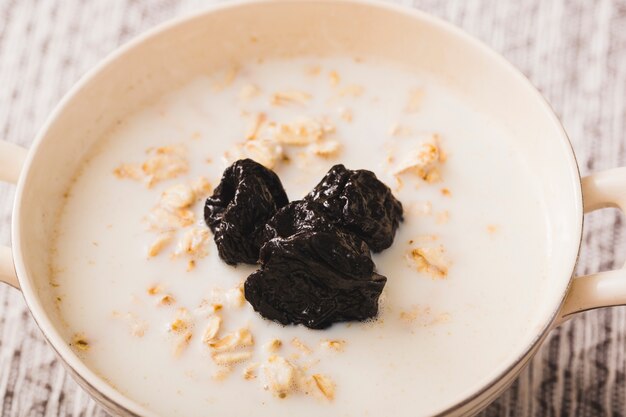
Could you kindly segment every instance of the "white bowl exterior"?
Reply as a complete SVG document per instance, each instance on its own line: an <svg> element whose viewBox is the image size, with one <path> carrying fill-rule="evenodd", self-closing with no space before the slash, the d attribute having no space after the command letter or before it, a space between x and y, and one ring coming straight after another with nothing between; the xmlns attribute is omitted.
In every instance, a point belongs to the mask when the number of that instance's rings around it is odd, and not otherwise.
<svg viewBox="0 0 626 417"><path fill-rule="evenodd" d="M318 55L348 54L356 56L376 56L435 74L452 88L467 96L476 107L501 120L518 140L519 146L542 185L550 231L549 288L542 303L542 321L537 325L535 338L511 354L510 359L484 381L477 381L474 389L445 411L461 415L479 410L509 383L545 336L564 298L577 257L582 229L582 200L578 170L571 147L559 122L541 96L520 73L498 55L454 27L420 12L371 1L342 1L287 0L231 3L166 25L139 38L117 52L90 73L67 95L42 129L28 158L17 190L13 221L14 258L22 290L35 319L54 348L80 378L83 385L112 411L122 413L114 404L144 417L152 413L120 394L82 363L65 342L51 297L47 296L51 236L62 197L90 146L125 116L196 76L236 63L258 58L287 57L301 54Z"/></svg>

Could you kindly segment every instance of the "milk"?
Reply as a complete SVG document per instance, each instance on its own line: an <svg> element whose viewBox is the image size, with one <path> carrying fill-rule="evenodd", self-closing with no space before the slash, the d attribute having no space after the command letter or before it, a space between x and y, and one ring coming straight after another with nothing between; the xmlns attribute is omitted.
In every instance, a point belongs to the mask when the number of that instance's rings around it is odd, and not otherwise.
<svg viewBox="0 0 626 417"><path fill-rule="evenodd" d="M488 381L530 340L539 320L533 312L545 284L547 227L538 185L516 148L515 140L504 128L471 106L471 98L459 96L432 77L371 59L332 58L302 58L283 61L258 62L199 78L123 121L96 145L70 188L58 227L50 282L69 344L79 337L88 341L88 349L75 349L88 366L126 396L164 416L248 415L301 416L430 415L460 400ZM301 116L327 118L336 128L329 138L341 144L341 153L328 159L308 154L305 148L285 146L290 161L279 161L275 168L291 200L302 198L335 162L353 169L370 169L391 188L406 210L393 247L373 256L379 273L388 277L378 318L370 322L336 324L324 331L281 325L262 319L247 303L242 307L223 306L222 334L247 326L255 338L253 358L221 376L202 337L210 313L198 307L215 292L231 290L256 268L248 265L230 267L220 260L211 237L206 247L209 255L198 260L191 271L187 260L170 257L182 232L159 255L148 258L145 252L157 235L146 229L145 218L166 188L204 175L216 187L235 143L243 142L257 113L263 112L268 120L287 122ZM337 385L333 401L314 393L294 392L281 400L265 389L262 375L246 381L242 375L247 365L265 361L270 354L263 345L277 337L284 345L275 353L306 369L305 374L325 374ZM188 151L189 173L146 187L142 182L117 178L112 171L121 164L144 161L147 148L180 144ZM408 173L397 180L388 157L392 152L403 154L407 143L428 139L435 132L448 159L439 169L443 181L430 184ZM443 246L449 265L447 276L438 278L419 271L407 256L412 247ZM169 329L178 308L186 308L194 319L190 343L175 355L178 336ZM273 107L269 98L274 92L296 90L310 93L310 100ZM343 352L323 348L320 343L328 339L345 341ZM202 200L193 205L196 225L203 227ZM294 347L291 342L295 337L311 349L308 354ZM158 305L163 293L173 296L173 305ZM157 296L147 292L157 284L161 289ZM256 85L260 91L250 94L249 85Z"/></svg>

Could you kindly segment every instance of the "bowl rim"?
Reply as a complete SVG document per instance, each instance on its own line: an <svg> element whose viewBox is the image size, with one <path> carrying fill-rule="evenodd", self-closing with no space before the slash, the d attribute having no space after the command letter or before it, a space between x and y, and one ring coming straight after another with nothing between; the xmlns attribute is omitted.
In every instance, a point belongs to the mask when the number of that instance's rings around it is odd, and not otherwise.
<svg viewBox="0 0 626 417"><path fill-rule="evenodd" d="M44 309L34 282L28 275L21 247L21 208L25 187L31 172L32 162L53 123L64 111L78 93L100 73L151 38L219 11L255 5L271 4L340 3L370 7L393 12L425 22L454 36L458 42L462 42L490 59L490 65L498 65L513 75L531 91L544 110L544 114L561 133L560 140L564 141L566 153L569 158L571 179L575 182L575 209L579 214L574 235L579 237L576 247L567 260L571 265L571 273L558 301L549 317L517 359L490 380L467 393L461 401L450 405L437 412L437 416L463 411L475 411L471 404L490 392L497 392L498 385L505 381L537 348L553 325L569 290L582 243L583 217L583 201L581 177L573 147L560 121L547 101L525 75L501 55L460 28L442 19L415 8L381 0L232 0L224 3L212 4L199 10L166 21L136 36L110 53L77 81L56 106L38 132L29 151L16 189L12 220L11 231L14 264L25 302L34 320L55 353L70 370L79 384L107 409L111 409L110 403L120 407L125 414L146 417L159 417L158 413L147 408L114 388L82 361L61 336ZM498 388L504 390L505 384Z"/></svg>

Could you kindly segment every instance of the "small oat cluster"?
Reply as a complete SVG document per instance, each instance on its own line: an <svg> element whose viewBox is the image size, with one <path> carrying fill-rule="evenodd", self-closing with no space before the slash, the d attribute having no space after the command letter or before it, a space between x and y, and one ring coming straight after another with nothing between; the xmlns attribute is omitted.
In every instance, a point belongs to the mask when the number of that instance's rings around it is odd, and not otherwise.
<svg viewBox="0 0 626 417"><path fill-rule="evenodd" d="M263 372L264 388L270 391L279 398L285 398L289 395L298 392L308 394L313 393L328 400L333 400L335 396L336 385L329 377L323 374L314 374L307 376L303 368L295 365L290 361L280 356L274 355L270 355L266 361L260 366Z"/></svg>
<svg viewBox="0 0 626 417"><path fill-rule="evenodd" d="M119 178L125 178L143 182L149 189L163 180L173 179L188 172L189 168L189 164L187 158L186 149L182 146L161 146L163 147L150 148L146 150L146 159L141 163L136 163L122 164L114 169L114 175Z"/></svg>
<svg viewBox="0 0 626 417"><path fill-rule="evenodd" d="M314 361L301 365L296 364L301 355L295 352L289 359L277 354L283 347L283 342L279 339L272 339L263 345L261 355L266 357L260 361L251 361L254 355L254 339L249 329L243 328L218 338L219 322L212 319L205 332L203 341L211 351L211 357L219 368L214 377L219 380L227 378L239 364L245 364L242 374L244 380L259 380L262 387L278 398L285 398L289 395L298 394L313 394L333 401L335 394L335 385L331 378L322 374L310 374L306 373L315 363ZM304 356L311 355L314 351L295 337L290 344ZM341 350L344 342L336 341L334 346L341 344Z"/></svg>
<svg viewBox="0 0 626 417"><path fill-rule="evenodd" d="M156 306L172 308L174 315L167 327L167 331L173 341L173 356L179 358L197 337L204 348L208 350L216 369L213 378L218 381L224 380L240 369L241 377L247 381L258 380L262 388L281 398L296 394L311 395L321 399L332 400L335 396L335 383L327 375L308 372L320 359L313 359L316 351L297 338L293 338L287 347L279 338L273 338L258 345L251 329L247 326L231 329L224 328L224 316L245 306L243 287L239 285L227 290L213 289L210 297L204 299L198 307L192 310L182 307L177 307L175 297L166 291L162 285L153 285L147 289L148 296L156 300ZM345 348L345 340L320 340L320 352L343 352ZM139 333L133 332L133 323L138 319L130 314L117 316L128 320L131 332L138 337L142 337L146 329ZM84 335L75 338L83 342L75 342L77 349L88 350L88 344ZM290 348L292 353L285 351Z"/></svg>
<svg viewBox="0 0 626 417"><path fill-rule="evenodd" d="M328 118L314 118L306 116L297 117L287 122L277 122L269 120L264 113L258 113L253 116L252 124L246 135L246 140L236 144L234 148L225 155L226 160L230 162L237 159L250 158L270 169L275 168L280 162L290 159L286 151L289 148L304 148L306 153L320 157L329 158L338 155L341 149L340 142L328 138L335 132L335 127Z"/></svg>
<svg viewBox="0 0 626 417"><path fill-rule="evenodd" d="M193 330L194 326L192 317L187 309L183 307L176 309L175 319L170 323L169 330L174 334L176 339L175 341L174 356L179 357L193 339Z"/></svg>
<svg viewBox="0 0 626 417"><path fill-rule="evenodd" d="M418 236L418 237L409 241L409 247L406 257L409 262L418 272L426 274L435 279L443 279L447 277L451 263L447 255L445 247L440 243L436 243L438 236L434 235ZM440 149L438 136L433 135L430 141L423 142L417 149L416 153L411 155L400 164L394 173L399 180L399 175L411 173L430 184L441 180L439 165L445 161L445 153ZM438 212L433 211L432 202L425 202L415 202L406 205L406 212L418 217L431 217L437 225L442 225L448 223L451 214L446 210ZM451 197L450 189L444 187L440 190L443 197Z"/></svg>
<svg viewBox="0 0 626 417"><path fill-rule="evenodd" d="M249 329L245 328L241 328L233 332L228 333L219 338L217 337L221 320L218 316L214 316L218 318L211 318L203 338L203 342L210 348L213 361L218 365L228 367L244 362L252 358L253 352L251 349L254 345L254 339Z"/></svg>
<svg viewBox="0 0 626 417"><path fill-rule="evenodd" d="M403 185L403 178L409 176L413 176L422 180L429 184L433 184L442 180L440 169L447 159L447 155L441 147L441 137L437 134L431 134L426 139L422 139L419 135L414 135L410 129L404 126L394 125L390 134L398 140L390 141L387 145L387 151L388 153L386 162L399 185Z"/></svg>
<svg viewBox="0 0 626 417"><path fill-rule="evenodd" d="M242 348L252 346L253 342L251 333L246 328L218 337L222 326L222 315L225 308L236 309L243 307L245 303L242 285L238 285L226 291L219 289L213 289L210 299L204 299L198 307L191 311L184 307L178 307L176 299L174 295L166 291L162 285L157 284L148 288L147 295L156 299L156 306L174 308L174 317L167 327L168 333L173 337L174 343L173 356L180 356L190 344L196 333L197 323L200 319L205 319L206 323L202 338L202 342L212 348L212 358L217 364L224 365L246 359L248 353Z"/></svg>
<svg viewBox="0 0 626 417"><path fill-rule="evenodd" d="M441 169L447 160L447 153L441 148L441 137L436 133L426 134L417 132L405 124L395 123L389 131L390 140L386 143L387 155L386 163L389 171L395 178L397 183L397 191L401 190L404 184L404 179L414 178L418 179L417 187L419 183L434 184L442 181ZM451 264L443 244L436 242L439 238L435 235L428 235L415 238L410 240L406 257L409 264L419 272L426 274L435 279L446 279ZM431 201L406 203L406 212L416 217L431 217L437 225L447 224L451 214L446 210L434 212ZM424 92L421 88L409 91L409 96L403 112L408 115L419 112L424 98ZM440 190L442 196L451 198L452 194L449 188L443 186Z"/></svg>
<svg viewBox="0 0 626 417"><path fill-rule="evenodd" d="M447 276L450 263L449 259L447 258L445 249L443 245L439 245L435 247L420 247L411 249L408 256L410 261L413 262L418 271L425 273L436 279L442 279Z"/></svg>
<svg viewBox="0 0 626 417"><path fill-rule="evenodd" d="M176 247L171 256L175 258L186 258L188 262L188 270L193 269L197 260L206 256L208 252L208 243L210 236L209 230L202 223L196 224L195 213L192 209L195 204L207 196L211 190L210 184L206 178L200 177L194 181L176 184L163 191L157 203L151 210L146 219L147 227L149 231L156 233L156 237L146 250L149 258L157 256L179 236Z"/></svg>
<svg viewBox="0 0 626 417"><path fill-rule="evenodd" d="M251 114L243 112L252 119L244 141L237 144L225 154L225 159L229 164L238 159L250 158L260 163L270 169L274 169L281 162L290 160L288 150L295 148L305 149L302 153L298 151L297 156L303 159L313 156L324 158L336 157L341 151L341 143L332 137L336 132L335 126L328 115L319 117L301 116L285 121L270 120L266 113L260 112ZM313 95L306 91L291 89L273 92L269 96L268 104L275 108L300 108L304 110L314 99ZM329 104L344 98L351 99L360 97L364 92L364 87L357 84L342 84L340 75L335 71L328 71L328 80L333 89L333 96L328 99ZM240 90L239 97L240 101L246 102L262 96L262 90L254 84L246 84ZM339 106L337 110L339 118L345 122L350 123L353 119L353 113L349 108ZM319 76L322 72L321 68L315 67L307 70L307 74L313 77Z"/></svg>
<svg viewBox="0 0 626 417"><path fill-rule="evenodd" d="M411 267L417 269L418 272L427 274L434 279L446 279L451 263L444 246L439 241L439 236L434 234L422 235L408 241L409 249L406 254L406 259Z"/></svg>
<svg viewBox="0 0 626 417"><path fill-rule="evenodd" d="M441 147L441 139L438 133L427 134L425 138L423 133L415 131L412 127L404 123L395 122L389 130L390 139L385 144L387 151L387 164L390 171L395 177L399 188L403 185L402 178L408 175L416 177L430 184L442 181L440 169L447 159L447 155ZM409 117L413 114L420 111L425 94L421 88L410 90L404 110L404 115Z"/></svg>
<svg viewBox="0 0 626 417"><path fill-rule="evenodd" d="M297 361L302 356L307 357L313 354L313 350L297 338L291 340L291 346L300 352L291 355L289 359L275 353L281 349L283 343L278 339L274 339L266 344L265 348L269 355L261 364L254 364L247 368L244 374L245 379L253 379L257 378L256 368L260 370L258 376L264 389L269 391L278 398L285 398L289 395L299 393L316 396L328 400L333 400L335 397L336 385L332 379L326 375L318 373L308 374L309 369L317 362L313 361L298 366ZM345 341L324 341L320 342L320 347L334 350L338 352L343 351Z"/></svg>
<svg viewBox="0 0 626 417"><path fill-rule="evenodd" d="M148 231L157 235L147 249L147 257L152 258L158 255L178 238L175 250L171 254L171 258L186 258L188 263L188 270L194 269L197 260L206 256L208 251L209 231L202 223L196 224L196 218L193 208L196 203L202 201L211 191L211 186L208 180L202 176L194 180L182 182L169 187L162 192L157 203L145 218ZM171 180L188 173L189 165L186 148L182 145L175 145L146 149L147 158L144 162L137 164L123 164L114 169L114 175L121 179L126 178L143 182L149 188L165 180Z"/></svg>
<svg viewBox="0 0 626 417"><path fill-rule="evenodd" d="M406 258L410 266L419 272L427 275L434 279L440 280L447 278L449 269L452 263L443 244L439 242L439 235L428 235L418 236L408 242L409 247L406 254ZM431 202L421 204L412 206L408 206L408 212L423 216L433 216ZM449 218L449 214L447 210L434 214L436 224L445 224Z"/></svg>
<svg viewBox="0 0 626 417"><path fill-rule="evenodd" d="M414 177L428 184L432 184L442 181L441 166L447 161L447 155L441 147L441 137L435 133L430 135L425 139L421 139L413 130L406 126L396 124L390 129L390 134L396 141L388 144L388 150L387 163L396 180L398 192L403 186L404 182L403 178ZM410 265L416 268L418 272L427 274L434 279L443 279L447 277L451 263L442 244L433 245L433 239L423 243L419 237L410 241L406 257ZM436 224L441 225L446 224L449 220L450 215L448 211L434 212L431 202L415 202L406 206L406 212L418 216L433 216ZM421 90L414 90L410 95L405 111L409 113L418 111L424 94ZM451 197L451 191L445 187L440 190L443 197ZM419 246L413 245L418 241Z"/></svg>
<svg viewBox="0 0 626 417"><path fill-rule="evenodd" d="M399 162L393 174L399 176L403 174L411 174L415 175L428 183L434 183L441 180L441 175L439 170L439 166L446 161L446 157L439 144L440 140L438 135L433 134L429 139L420 143L403 159Z"/></svg>

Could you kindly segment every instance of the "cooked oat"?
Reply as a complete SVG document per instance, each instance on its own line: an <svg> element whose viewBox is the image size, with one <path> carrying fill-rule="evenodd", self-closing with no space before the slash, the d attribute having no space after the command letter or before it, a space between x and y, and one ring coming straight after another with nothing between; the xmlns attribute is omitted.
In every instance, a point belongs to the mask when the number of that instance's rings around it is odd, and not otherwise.
<svg viewBox="0 0 626 417"><path fill-rule="evenodd" d="M209 230L202 226L195 226L185 232L185 233L179 241L174 254L177 257L185 255L193 258L194 259L199 259L205 257L208 253L208 242L210 235Z"/></svg>
<svg viewBox="0 0 626 417"><path fill-rule="evenodd" d="M268 351L273 353L279 350L282 346L282 341L279 339L273 339L266 343L265 347Z"/></svg>
<svg viewBox="0 0 626 417"><path fill-rule="evenodd" d="M321 157L327 158L336 156L341 150L341 144L336 141L329 140L320 143L316 143L311 146L311 149L314 154Z"/></svg>
<svg viewBox="0 0 626 417"><path fill-rule="evenodd" d="M261 112L256 114L252 125L248 131L246 135L246 140L256 140L263 124L267 121L267 116Z"/></svg>
<svg viewBox="0 0 626 417"><path fill-rule="evenodd" d="M153 242L148 248L147 253L148 257L154 257L158 255L164 248L170 244L173 239L173 233L161 233Z"/></svg>
<svg viewBox="0 0 626 417"><path fill-rule="evenodd" d="M214 362L219 365L226 366L231 366L249 360L252 356L252 351L238 351L236 352L214 352L211 356Z"/></svg>
<svg viewBox="0 0 626 417"><path fill-rule="evenodd" d="M334 382L328 377L324 375L320 374L313 374L312 378L316 386L323 395L329 400L333 400L335 396L335 389L336 387Z"/></svg>
<svg viewBox="0 0 626 417"><path fill-rule="evenodd" d="M221 326L222 320L220 316L216 315L209 317L207 325L202 339L204 344L210 345L216 338Z"/></svg>
<svg viewBox="0 0 626 417"><path fill-rule="evenodd" d="M126 178L143 181L149 188L162 181L175 178L188 172L189 168L189 164L186 155L186 149L181 145L176 146L165 146L146 150L148 157L142 164L122 164L114 170L114 174L119 178Z"/></svg>
<svg viewBox="0 0 626 417"><path fill-rule="evenodd" d="M239 65L233 65L225 73L222 79L217 81L213 83L213 89L216 91L221 91L226 88L230 86L234 81L239 73L241 69Z"/></svg>
<svg viewBox="0 0 626 417"><path fill-rule="evenodd" d="M175 303L175 298L170 295L165 295L160 299L159 304L162 305L167 306L171 305Z"/></svg>
<svg viewBox="0 0 626 417"><path fill-rule="evenodd" d="M177 357L181 355L184 350L188 347L193 336L193 333L188 331L181 335L179 339L176 344L174 351L174 356Z"/></svg>
<svg viewBox="0 0 626 417"><path fill-rule="evenodd" d="M277 92L271 95L270 104L277 106L283 106L293 104L298 104L302 105L307 103L311 99L311 95L306 92L295 90L291 90L287 91Z"/></svg>
<svg viewBox="0 0 626 417"><path fill-rule="evenodd" d="M436 247L430 247L414 248L409 251L408 259L416 266L418 271L426 273L435 278L442 279L447 276L450 262L447 258L443 244Z"/></svg>
<svg viewBox="0 0 626 417"><path fill-rule="evenodd" d="M346 341L344 340L331 340L327 339L322 341L321 344L322 347L327 349L332 350L339 352L341 352L345 349Z"/></svg>
<svg viewBox="0 0 626 417"><path fill-rule="evenodd" d="M237 308L243 307L245 304L245 299L243 287L242 285L238 285L238 286L227 291L224 295L225 299L229 306Z"/></svg>
<svg viewBox="0 0 626 417"><path fill-rule="evenodd" d="M243 377L245 380L249 380L256 379L257 375L256 371L260 364L256 362L249 365L244 369L243 373Z"/></svg>
<svg viewBox="0 0 626 417"><path fill-rule="evenodd" d="M312 353L312 350L298 338L293 338L291 342L292 346L301 351L303 354L308 355Z"/></svg>
<svg viewBox="0 0 626 417"><path fill-rule="evenodd" d="M300 117L290 123L282 123L275 126L273 134L273 138L278 142L286 145L299 146L307 145L323 139L328 134L334 132L335 127L326 121L316 119L308 117Z"/></svg>
<svg viewBox="0 0 626 417"><path fill-rule="evenodd" d="M88 341L84 335L81 333L77 333L79 334L75 334L70 343L70 346L74 347L79 350L83 351L87 351L90 349L90 345Z"/></svg>
<svg viewBox="0 0 626 417"><path fill-rule="evenodd" d="M242 328L234 332L230 333L219 339L215 340L209 342L209 346L216 351L230 351L241 348L249 347L254 345L254 340L252 335L248 328Z"/></svg>
<svg viewBox="0 0 626 417"><path fill-rule="evenodd" d="M265 377L265 388L271 391L276 396L280 398L285 398L289 393L294 392L297 388L296 384L297 372L295 367L289 361L282 357L273 355L268 358L268 359L261 367Z"/></svg>
<svg viewBox="0 0 626 417"><path fill-rule="evenodd" d="M440 157L440 152L439 139L437 135L433 135L430 139L422 143L415 149L399 164L394 173L396 175L400 175L406 173L411 173L430 183L436 182L440 180L439 166L442 161Z"/></svg>

